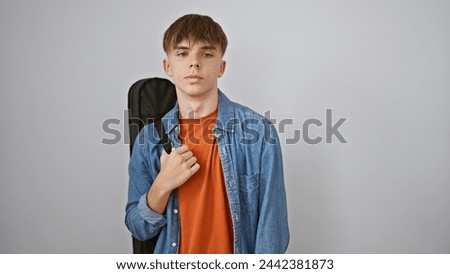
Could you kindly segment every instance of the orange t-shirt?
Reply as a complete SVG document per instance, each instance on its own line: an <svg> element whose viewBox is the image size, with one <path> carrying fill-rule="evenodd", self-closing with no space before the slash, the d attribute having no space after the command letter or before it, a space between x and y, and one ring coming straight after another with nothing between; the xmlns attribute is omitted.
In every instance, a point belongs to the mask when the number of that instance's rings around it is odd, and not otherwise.
<svg viewBox="0 0 450 274"><path fill-rule="evenodd" d="M217 110L212 113L199 119L180 119L180 139L182 143L187 145L197 159L200 168L191 178L178 188L180 211L181 234L179 250L179 253L190 254L218 254L233 253L233 227L225 185L218 147L214 136L212 132L217 116Z"/></svg>

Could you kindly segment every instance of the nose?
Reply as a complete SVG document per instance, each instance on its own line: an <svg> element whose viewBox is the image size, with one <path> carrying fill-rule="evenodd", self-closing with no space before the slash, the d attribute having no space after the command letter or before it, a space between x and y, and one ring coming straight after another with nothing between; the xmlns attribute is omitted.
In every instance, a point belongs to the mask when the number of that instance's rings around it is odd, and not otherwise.
<svg viewBox="0 0 450 274"><path fill-rule="evenodd" d="M196 70L200 69L200 63L197 57L193 57L190 61L190 69L198 69Z"/></svg>

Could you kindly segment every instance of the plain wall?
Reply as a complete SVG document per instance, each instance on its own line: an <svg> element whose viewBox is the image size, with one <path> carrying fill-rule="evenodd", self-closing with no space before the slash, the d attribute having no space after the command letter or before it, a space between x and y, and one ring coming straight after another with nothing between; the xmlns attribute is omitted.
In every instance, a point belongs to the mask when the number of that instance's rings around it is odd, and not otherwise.
<svg viewBox="0 0 450 274"><path fill-rule="evenodd" d="M208 14L221 24L229 38L229 47L225 57L228 62L227 71L218 85L230 98L263 113L269 111L279 130L283 148L291 235L289 253L450 253L450 247L450 76L450 1L362 1L358 0L338 1L327 0L295 1L86 1L21 1L11 0L0 2L0 253L131 253L131 237L124 224L128 176L127 171L129 148L124 139L124 113L129 85L144 77L165 76L162 70L163 51L161 45L163 32L177 18L187 13ZM302 138L294 144L286 144L298 130L303 134L303 123L312 118L322 121L323 127L309 126L309 138L325 137L326 109L332 109L333 125L341 118L348 118L338 129L348 143L343 145L334 135L331 143L308 144ZM103 122L109 119L120 119L120 125L110 127L122 132L122 140L116 145L104 145L101 140L115 137L103 131ZM282 128L280 123L283 118L293 122Z"/></svg>

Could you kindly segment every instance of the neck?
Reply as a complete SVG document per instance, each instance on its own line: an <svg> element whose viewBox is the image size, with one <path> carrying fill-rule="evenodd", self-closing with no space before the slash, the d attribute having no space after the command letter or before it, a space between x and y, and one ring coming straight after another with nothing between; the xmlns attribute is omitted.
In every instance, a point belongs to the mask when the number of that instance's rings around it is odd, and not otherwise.
<svg viewBox="0 0 450 274"><path fill-rule="evenodd" d="M182 92L177 92L177 97L179 108L179 112L180 118L192 118L197 119L205 116L211 113L218 108L218 91L210 92L202 96L194 97L188 96Z"/></svg>

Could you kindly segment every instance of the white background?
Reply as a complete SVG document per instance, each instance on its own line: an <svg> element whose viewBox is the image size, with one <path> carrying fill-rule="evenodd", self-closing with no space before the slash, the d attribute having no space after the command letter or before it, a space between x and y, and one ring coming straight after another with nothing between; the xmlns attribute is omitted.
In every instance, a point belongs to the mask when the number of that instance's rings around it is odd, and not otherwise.
<svg viewBox="0 0 450 274"><path fill-rule="evenodd" d="M117 145L104 145L101 138L114 138L102 130L103 121L111 118L120 119L121 125L113 127L125 135L123 113L127 106L127 91L132 82L145 77L162 76L162 34L174 20L187 13L207 14L221 24L229 39L229 47L225 57L229 67L218 85L230 98L263 113L270 110L272 118L294 120L280 135L283 145L291 240L288 253L450 253L450 125L450 1L395 1L320 0L300 1L86 1L20 1L1 0L0 7L0 253L131 253L131 237L124 224L129 148L124 139ZM296 145L285 145L307 119L315 118L325 122L326 108L333 108L333 123L340 118L348 118L339 130L349 144L340 144L334 136L333 143L306 144L302 138ZM311 126L310 137L325 136L325 127Z"/></svg>

